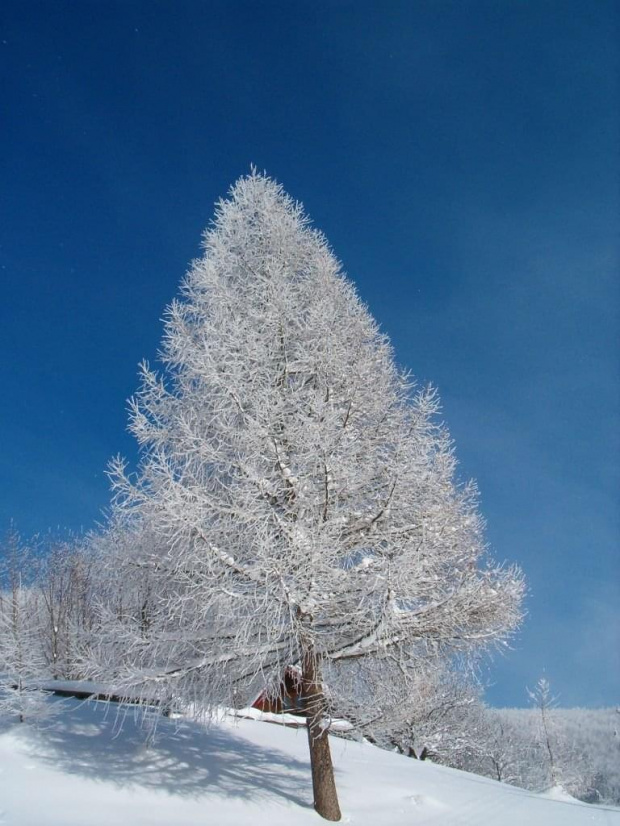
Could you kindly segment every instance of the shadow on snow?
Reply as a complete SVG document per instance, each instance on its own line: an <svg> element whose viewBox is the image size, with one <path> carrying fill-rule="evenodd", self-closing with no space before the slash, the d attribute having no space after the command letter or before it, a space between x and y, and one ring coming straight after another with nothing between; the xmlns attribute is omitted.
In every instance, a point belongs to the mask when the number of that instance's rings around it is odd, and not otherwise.
<svg viewBox="0 0 620 826"><path fill-rule="evenodd" d="M126 708L99 703L70 701L65 712L54 718L53 722L31 731L30 738L34 742L39 760L60 771L122 786L162 790L174 795L197 798L213 795L250 801L284 799L304 807L310 807L312 798L309 761L300 761L276 749L256 746L239 737L228 725L223 731L219 726L208 727L189 721L158 720L155 738L149 742L147 722Z"/></svg>

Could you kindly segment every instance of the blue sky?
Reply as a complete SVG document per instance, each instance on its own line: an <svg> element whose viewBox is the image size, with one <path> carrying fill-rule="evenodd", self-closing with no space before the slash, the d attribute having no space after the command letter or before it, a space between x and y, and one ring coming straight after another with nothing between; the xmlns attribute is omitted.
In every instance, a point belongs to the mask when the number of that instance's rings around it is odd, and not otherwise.
<svg viewBox="0 0 620 826"><path fill-rule="evenodd" d="M1 440L0 530L13 518L24 535L51 528L91 529L108 500L105 464L117 451L135 460L135 448L126 431L126 399L136 390L139 359L156 357L163 309L175 294L217 200L252 163L279 180L324 231L364 300L393 341L399 362L439 389L464 478L478 479L490 547L497 558L520 563L529 581L528 618L510 653L494 661L488 698L493 704L527 704L525 689L544 671L565 705L618 704L620 683L620 431L619 146L619 6L605 0L436 0L376 2L186 2L40 2L5 0L0 16L0 59L3 71L1 150L0 333Z"/></svg>

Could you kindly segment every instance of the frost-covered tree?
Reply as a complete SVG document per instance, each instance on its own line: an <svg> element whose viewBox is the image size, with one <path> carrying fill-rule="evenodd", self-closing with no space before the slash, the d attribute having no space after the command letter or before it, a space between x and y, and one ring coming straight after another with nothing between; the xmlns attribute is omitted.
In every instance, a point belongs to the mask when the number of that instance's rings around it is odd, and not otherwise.
<svg viewBox="0 0 620 826"><path fill-rule="evenodd" d="M439 403L434 389L419 389L395 365L390 344L356 294L322 235L311 227L303 211L269 178L253 173L235 183L228 200L219 203L214 224L204 235L204 256L194 263L167 315L161 356L166 372L162 378L144 363L141 389L132 403L131 428L143 452L138 474L129 476L120 460L112 467L117 519L125 519L129 531L148 528L160 541L137 562L147 572L158 605L147 633L136 622L131 661L126 663L126 679L154 687L165 684L182 695L212 703L279 682L285 666L298 663L307 706L315 807L326 819L340 819L327 735L331 705L347 687L347 664L362 660L389 665L390 679L402 684L413 678L420 656L487 645L511 632L519 622L523 583L518 570L494 565L486 555L473 485L457 485L452 444L438 417ZM378 681L386 670L375 668Z"/></svg>
<svg viewBox="0 0 620 826"><path fill-rule="evenodd" d="M558 763L558 753L557 736L554 724L551 719L551 710L557 705L557 699L552 695L549 681L542 676L537 682L534 689L527 691L530 700L537 709L539 714L538 723L538 735L544 763L546 770L546 780L547 786L555 787L561 785L562 772Z"/></svg>
<svg viewBox="0 0 620 826"><path fill-rule="evenodd" d="M531 750L522 730L509 718L505 718L499 709L481 707L477 719L472 740L472 747L461 768L490 777L500 782L520 785L522 780L521 767L531 758Z"/></svg>
<svg viewBox="0 0 620 826"><path fill-rule="evenodd" d="M91 560L83 542L74 538L66 539L51 538L40 547L35 564L36 604L40 622L40 640L46 664L46 670L53 679L63 678L72 679L81 677L82 661L94 621Z"/></svg>
<svg viewBox="0 0 620 826"><path fill-rule="evenodd" d="M566 717L567 711L557 709L557 697L553 696L549 681L542 676L537 682L533 690L528 690L529 698L535 708L532 712L536 721L532 735L535 757L533 764L537 770L532 775L540 788L559 787L576 797L592 799L595 795L595 786L600 784L602 777L595 779L594 761L584 748L585 742L582 734L570 731ZM572 710L573 714L579 710Z"/></svg>
<svg viewBox="0 0 620 826"><path fill-rule="evenodd" d="M470 672L469 663L458 664L424 656L419 651L416 666L403 682L393 671L394 662L384 656L376 661L368 657L347 662L345 668L349 674L350 692L342 692L344 673L339 675L339 694L336 706L337 714L354 723L355 731L377 745L422 760L428 758L451 765L458 760L462 762L470 752L478 719L483 711L480 699L481 689Z"/></svg>
<svg viewBox="0 0 620 826"><path fill-rule="evenodd" d="M39 719L48 716L53 707L46 704L44 692L38 689L37 682L45 673L45 661L41 645L41 630L38 618L36 592L33 586L33 557L31 548L22 541L17 531L11 528L6 537L1 550L0 579L0 715L16 716L20 722Z"/></svg>
<svg viewBox="0 0 620 826"><path fill-rule="evenodd" d="M135 663L142 661L145 644L150 644L161 635L169 636L171 625L169 618L168 603L178 591L178 585L173 581L167 582L167 572L169 564L167 541L147 524L137 521L129 526L112 517L103 532L89 536L89 548L92 556L94 604L98 624L90 638L94 648L90 661L91 672L107 679L118 672L132 672ZM149 697L161 700L168 687L159 680L156 686L150 686Z"/></svg>

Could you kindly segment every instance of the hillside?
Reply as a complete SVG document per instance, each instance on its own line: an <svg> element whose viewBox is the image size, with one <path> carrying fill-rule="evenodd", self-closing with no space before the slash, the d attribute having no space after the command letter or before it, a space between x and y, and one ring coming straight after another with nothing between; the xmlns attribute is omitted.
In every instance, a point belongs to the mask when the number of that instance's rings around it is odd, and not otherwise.
<svg viewBox="0 0 620 826"><path fill-rule="evenodd" d="M267 824L271 826L324 823L312 809L310 777L305 731L248 719L224 718L209 729L193 722L161 720L154 743L145 745L145 731L132 715L107 704L64 700L65 712L37 728L24 724L5 726L0 732L0 825L5 826L168 826ZM402 826L408 824L443 826L620 826L620 810L590 806L566 799L537 795L458 771L405 758L367 745L335 738L332 744L344 821L361 826Z"/></svg>

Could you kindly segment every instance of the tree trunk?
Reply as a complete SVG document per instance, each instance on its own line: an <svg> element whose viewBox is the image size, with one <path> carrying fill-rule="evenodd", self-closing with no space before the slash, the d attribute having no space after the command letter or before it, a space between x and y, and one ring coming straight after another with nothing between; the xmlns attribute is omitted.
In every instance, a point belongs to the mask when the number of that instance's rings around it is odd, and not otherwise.
<svg viewBox="0 0 620 826"><path fill-rule="evenodd" d="M311 649L304 653L302 664L302 687L306 712L313 785L314 807L318 814L329 821L340 821L341 815L335 783L327 728L325 727L326 703L321 680L320 663Z"/></svg>

